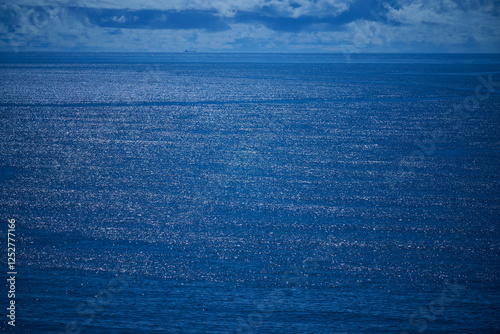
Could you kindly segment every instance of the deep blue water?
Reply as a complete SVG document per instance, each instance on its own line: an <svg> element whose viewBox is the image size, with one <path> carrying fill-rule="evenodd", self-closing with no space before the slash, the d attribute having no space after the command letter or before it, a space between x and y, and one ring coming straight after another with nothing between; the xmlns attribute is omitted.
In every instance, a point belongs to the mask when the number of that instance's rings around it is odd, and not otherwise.
<svg viewBox="0 0 500 334"><path fill-rule="evenodd" d="M337 333L500 333L500 55L354 55L302 54L4 54L0 54L0 192L2 271L6 273L7 218L16 218L16 330L6 324L7 290L2 290L2 329L23 333Z"/></svg>

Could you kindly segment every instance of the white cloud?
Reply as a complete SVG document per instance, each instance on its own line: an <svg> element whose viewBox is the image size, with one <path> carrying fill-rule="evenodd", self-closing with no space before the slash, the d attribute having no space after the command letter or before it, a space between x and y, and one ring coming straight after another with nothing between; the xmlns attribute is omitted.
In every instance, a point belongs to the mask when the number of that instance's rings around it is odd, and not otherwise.
<svg viewBox="0 0 500 334"><path fill-rule="evenodd" d="M9 26L4 25L0 26L0 32L7 40L3 47L15 49L20 48L35 48L39 46L53 43L60 39L68 40L68 36L74 35L76 36L81 35L85 28L82 23L69 17L64 7L44 7L43 10L36 10L30 7L19 6L14 4L10 4L0 6L0 12L6 13L12 18L12 22L9 22Z"/></svg>
<svg viewBox="0 0 500 334"><path fill-rule="evenodd" d="M401 24L401 26L384 28L383 35L387 38L387 43L411 41L432 44L437 46L462 44L473 41L481 44L496 43L500 40L500 18L494 15L487 3L477 4L473 2L460 6L449 0L441 1L418 1L407 4L398 9L388 6L388 18L394 22Z"/></svg>
<svg viewBox="0 0 500 334"><path fill-rule="evenodd" d="M260 11L262 8L271 6L277 9L281 14L293 17L298 17L304 15L320 16L329 15L336 15L348 9L349 5L355 0L319 0L315 1L307 0L193 0L189 1L181 0L170 0L166 1L150 0L144 0L140 1L132 0L27 0L20 0L15 3L19 5L40 6L68 6L98 8L121 9L145 9L168 10L214 10L223 16L231 17L238 11Z"/></svg>
<svg viewBox="0 0 500 334"><path fill-rule="evenodd" d="M335 16L347 10L349 6L354 0L343 1L335 0L319 0L315 1L305 0L271 0L269 1L262 1L251 9L260 9L266 7L273 7L283 16L292 17L296 18L302 16L313 16L318 17Z"/></svg>
<svg viewBox="0 0 500 334"><path fill-rule="evenodd" d="M128 20L127 19L126 17L122 15L122 16L119 17L115 16L112 17L112 21L120 23L124 23Z"/></svg>
<svg viewBox="0 0 500 334"><path fill-rule="evenodd" d="M500 52L500 20L497 6L491 6L490 0L474 0L460 3L449 0L436 1L432 0L401 0L398 6L387 6L389 23L358 20L345 25L346 30L334 31L322 31L319 26L312 26L308 31L280 33L257 23L230 23L230 29L215 32L195 29L178 30L118 29L98 27L83 19L77 20L69 14L69 7L56 5L117 8L182 9L211 9L226 17L231 17L237 11L261 10L264 5L271 6L283 16L296 17L305 15L320 16L326 13L340 13L348 9L348 3L335 0L320 0L316 1L300 0L267 1L261 0L195 0L188 2L179 0L138 2L129 0L79 1L18 0L15 4L0 5L0 12L15 17L14 24L0 23L0 32L4 41L0 47L4 49L21 48L40 50L47 46L53 50L69 50L73 49L119 51L181 51L188 49L203 51L233 50L246 51L320 51L341 52L346 49L355 52L394 52L463 51L469 45L479 45L480 49L471 51ZM134 17L118 14L108 19L123 24ZM37 10L24 5L50 5Z"/></svg>

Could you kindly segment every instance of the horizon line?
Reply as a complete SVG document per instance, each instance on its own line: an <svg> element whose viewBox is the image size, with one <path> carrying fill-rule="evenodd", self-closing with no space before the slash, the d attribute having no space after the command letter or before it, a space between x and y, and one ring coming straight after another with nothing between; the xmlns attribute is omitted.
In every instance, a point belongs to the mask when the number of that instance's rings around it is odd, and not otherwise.
<svg viewBox="0 0 500 334"><path fill-rule="evenodd" d="M62 51L48 50L0 50L0 53L10 53L14 54L25 53L109 53L132 54L187 54L191 55L196 54L326 54L336 54L343 55L347 54L351 55L388 54L411 54L434 55L465 54L463 55L471 54L500 55L500 52L344 52L340 51L336 52L288 52L284 51L280 52L276 51L266 52L238 51L198 51L194 50L184 51L86 51L66 50Z"/></svg>

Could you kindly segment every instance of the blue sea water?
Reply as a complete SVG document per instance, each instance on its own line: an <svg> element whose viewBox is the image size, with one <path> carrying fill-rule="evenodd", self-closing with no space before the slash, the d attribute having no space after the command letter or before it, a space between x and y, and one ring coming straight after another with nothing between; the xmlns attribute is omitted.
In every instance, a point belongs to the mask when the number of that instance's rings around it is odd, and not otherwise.
<svg viewBox="0 0 500 334"><path fill-rule="evenodd" d="M16 219L16 328L7 325L7 286L1 291L2 330L19 333L500 333L500 55L364 54L222 54L0 53L0 191L2 271L7 274L7 219Z"/></svg>

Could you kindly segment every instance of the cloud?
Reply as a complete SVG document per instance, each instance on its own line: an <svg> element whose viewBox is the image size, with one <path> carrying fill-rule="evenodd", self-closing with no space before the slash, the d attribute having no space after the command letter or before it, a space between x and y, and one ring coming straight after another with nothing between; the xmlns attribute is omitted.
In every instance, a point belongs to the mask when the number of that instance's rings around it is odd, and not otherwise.
<svg viewBox="0 0 500 334"><path fill-rule="evenodd" d="M222 18L218 16L212 11L192 10L172 11L141 9L142 10L119 9L87 8L83 7L67 7L70 14L83 22L89 22L95 26L110 28L133 29L205 29L209 31L218 31L230 29L228 25Z"/></svg>
<svg viewBox="0 0 500 334"><path fill-rule="evenodd" d="M0 6L0 49L51 50L122 51L181 51L185 49L212 51L232 50L237 51L318 51L341 52L347 48L353 52L447 52L500 52L500 11L497 0L254 0L171 0L167 1L97 0L18 0Z"/></svg>
<svg viewBox="0 0 500 334"><path fill-rule="evenodd" d="M114 15L111 19L111 21L123 24L123 23L127 22L127 17L126 17L123 15L119 17L115 16ZM137 17L133 16L135 17L132 17L133 22L134 21L137 20Z"/></svg>
<svg viewBox="0 0 500 334"><path fill-rule="evenodd" d="M48 6L53 5L71 7L96 8L141 10L150 10L167 11L171 10L178 11L188 10L215 11L218 15L231 17L235 12L244 11L261 11L265 8L273 8L282 15L296 17L304 15L321 16L322 14L335 15L347 9L354 0L317 0L313 1L307 0L190 0L192 1L178 0L161 1L155 0L144 0L140 1L132 0L76 0L62 0L58 1L44 0L17 0L16 4L27 6Z"/></svg>
<svg viewBox="0 0 500 334"><path fill-rule="evenodd" d="M399 29L385 34L388 43L411 41L415 43L424 43L443 49L468 45L471 51L483 51L489 44L499 50L500 34L500 20L498 10L491 6L489 1L456 2L448 0L440 1L418 1L404 4L397 9L387 5L388 13L388 19L401 25Z"/></svg>
<svg viewBox="0 0 500 334"><path fill-rule="evenodd" d="M0 16L1 20L0 29L0 40L4 43L0 46L7 50L40 49L48 48L62 44L67 48L71 48L74 44L74 40L85 38L85 24L74 19L68 15L67 10L63 7L38 7L20 6L13 4L0 5ZM68 41L73 39L73 43Z"/></svg>

